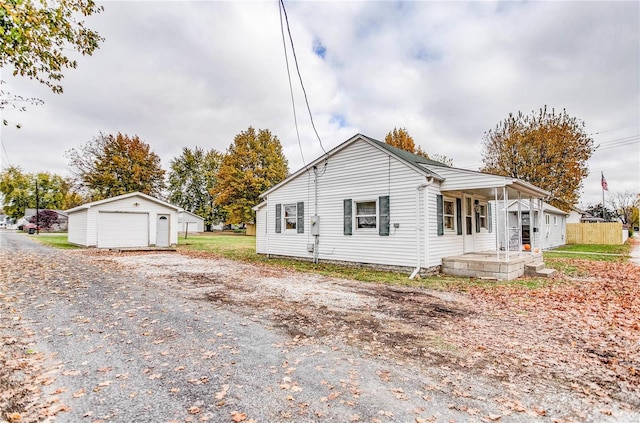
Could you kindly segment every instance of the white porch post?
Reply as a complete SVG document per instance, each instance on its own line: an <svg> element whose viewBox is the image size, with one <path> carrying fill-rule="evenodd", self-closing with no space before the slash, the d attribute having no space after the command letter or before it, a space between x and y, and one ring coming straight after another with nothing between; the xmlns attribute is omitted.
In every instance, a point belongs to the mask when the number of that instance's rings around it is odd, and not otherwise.
<svg viewBox="0 0 640 423"><path fill-rule="evenodd" d="M505 257L507 261L509 260L510 252L509 253L510 247L510 243L508 217L508 191L505 185L503 188L503 204L504 212L505 230L506 246L505 253L506 251Z"/></svg>
<svg viewBox="0 0 640 423"><path fill-rule="evenodd" d="M495 234L496 244L495 242L496 253L497 257L496 258L499 262L500 256L500 252L499 254L500 249L499 240L499 228L498 221L499 223L498 214L499 213L498 206L498 197L497 188L494 188L495 208L496 209L494 212L495 217L496 221L495 226ZM493 222L490 223L493 225ZM492 218L493 220L493 215Z"/></svg>
<svg viewBox="0 0 640 423"><path fill-rule="evenodd" d="M537 244L537 248L539 248L541 252L542 250L542 225L545 223L543 213L543 201L542 199L538 199L539 208L538 217L539 221L538 231L539 237L539 241ZM545 231L546 233L546 229L545 227Z"/></svg>
<svg viewBox="0 0 640 423"><path fill-rule="evenodd" d="M518 247L518 254L520 258L522 255L522 220L521 199L521 193L522 192L518 191L518 212L517 210L518 218L518 238L519 242Z"/></svg>
<svg viewBox="0 0 640 423"><path fill-rule="evenodd" d="M533 220L534 215L533 211L534 209L533 204L533 198L530 194L529 199L528 209L529 211L529 234L531 249L531 251L533 251L535 246L535 233L533 232L534 218Z"/></svg>

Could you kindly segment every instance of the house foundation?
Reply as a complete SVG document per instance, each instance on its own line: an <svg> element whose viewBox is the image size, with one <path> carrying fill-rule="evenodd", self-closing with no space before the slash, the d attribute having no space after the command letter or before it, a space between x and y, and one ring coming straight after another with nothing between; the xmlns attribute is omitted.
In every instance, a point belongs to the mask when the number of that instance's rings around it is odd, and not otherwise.
<svg viewBox="0 0 640 423"><path fill-rule="evenodd" d="M442 273L455 276L483 278L502 280L512 280L525 275L525 270L533 266L537 268L544 265L542 252L523 252L508 259L504 257L498 257L495 252L477 252L456 256L446 257L442 258Z"/></svg>

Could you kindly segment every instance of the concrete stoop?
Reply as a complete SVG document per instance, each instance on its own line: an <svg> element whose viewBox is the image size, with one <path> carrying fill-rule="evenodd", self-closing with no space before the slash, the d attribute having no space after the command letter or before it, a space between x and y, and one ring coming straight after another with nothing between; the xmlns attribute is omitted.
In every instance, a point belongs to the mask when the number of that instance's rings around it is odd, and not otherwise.
<svg viewBox="0 0 640 423"><path fill-rule="evenodd" d="M556 272L556 270L552 269L545 268L545 265L542 261L541 263L529 264L525 264L525 270L524 275L530 277L542 277L547 278L553 276Z"/></svg>
<svg viewBox="0 0 640 423"><path fill-rule="evenodd" d="M441 269L442 273L455 276L472 277L484 279L507 280L513 280L524 275L538 277L549 277L556 271L549 269L545 269L542 252L532 253L522 253L514 255L508 259L503 257L498 257L495 252L480 252L478 253L469 253L458 256L443 257Z"/></svg>

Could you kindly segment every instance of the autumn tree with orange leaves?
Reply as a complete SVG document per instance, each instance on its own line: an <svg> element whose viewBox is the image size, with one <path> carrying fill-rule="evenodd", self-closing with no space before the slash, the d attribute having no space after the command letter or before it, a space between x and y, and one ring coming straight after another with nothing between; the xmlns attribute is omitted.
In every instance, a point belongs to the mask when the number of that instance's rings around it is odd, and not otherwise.
<svg viewBox="0 0 640 423"><path fill-rule="evenodd" d="M385 143L392 146L429 159L440 162L449 166L453 166L453 160L447 156L436 154L431 155L424 151L418 144L417 148L413 139L405 128L395 128L385 136Z"/></svg>
<svg viewBox="0 0 640 423"><path fill-rule="evenodd" d="M583 121L569 115L565 110L557 114L554 109L548 111L546 106L538 111L525 116L522 112L511 114L494 128L485 133L482 142L482 158L484 165L481 171L521 179L550 192L550 204L567 212L578 200L582 182L589 174L587 163L595 150L593 139L585 131Z"/></svg>
<svg viewBox="0 0 640 423"><path fill-rule="evenodd" d="M137 135L132 137L119 133L115 135L102 134L82 146L71 150L66 153L70 161L69 166L77 184L80 188L85 197L93 201L137 191L153 196L160 196L165 186L164 173L159 156L151 150L149 145L140 139Z"/></svg>

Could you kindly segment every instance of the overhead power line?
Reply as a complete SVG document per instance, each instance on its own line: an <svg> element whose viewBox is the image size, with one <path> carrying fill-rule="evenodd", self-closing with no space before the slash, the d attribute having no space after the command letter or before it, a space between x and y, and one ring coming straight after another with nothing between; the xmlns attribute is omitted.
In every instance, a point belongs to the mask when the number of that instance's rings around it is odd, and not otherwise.
<svg viewBox="0 0 640 423"><path fill-rule="evenodd" d="M4 157L6 161L9 165L9 167L12 167L5 145L1 137L0 138L0 145L2 148L2 153L3 151L2 157Z"/></svg>
<svg viewBox="0 0 640 423"><path fill-rule="evenodd" d="M306 167L306 163L304 157L299 131L297 119L297 115L296 111L294 94L292 85L291 76L288 58L284 29L282 17L283 7L281 7L279 2L279 10L281 33L287 73L290 91L296 134L302 160L304 166Z"/></svg>
<svg viewBox="0 0 640 423"><path fill-rule="evenodd" d="M284 0L280 0L281 9L284 15L288 34L291 46L292 52L297 73L304 96L306 105L309 115L312 127L319 142L320 146L322 150L325 154L327 153L323 145L320 137L314 123L313 117L309 103L308 98L299 67L298 61L288 19L288 16L284 4Z"/></svg>
<svg viewBox="0 0 640 423"><path fill-rule="evenodd" d="M627 129L625 128L640 126L640 122L635 122L637 123L630 124L623 126L615 128L596 132L588 134L591 135L597 135L605 133L612 132L623 129Z"/></svg>

